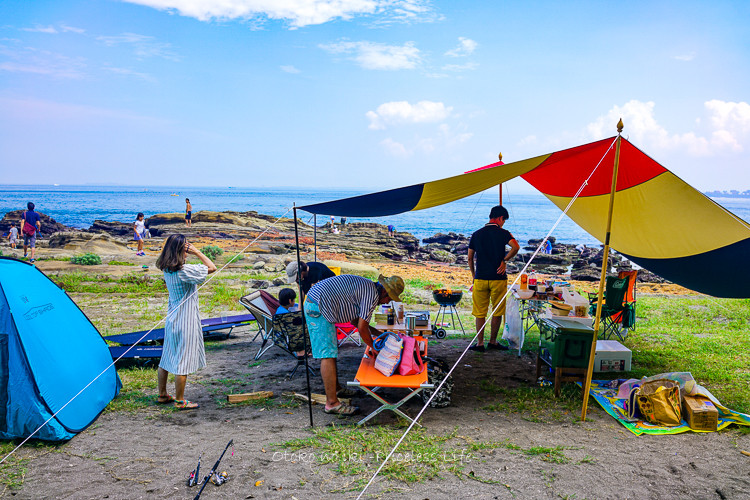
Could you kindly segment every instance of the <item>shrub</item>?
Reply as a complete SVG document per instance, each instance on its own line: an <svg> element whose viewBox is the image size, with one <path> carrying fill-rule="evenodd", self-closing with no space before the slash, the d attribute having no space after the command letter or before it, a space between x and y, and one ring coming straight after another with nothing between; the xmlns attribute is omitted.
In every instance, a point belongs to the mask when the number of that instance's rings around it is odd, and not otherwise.
<svg viewBox="0 0 750 500"><path fill-rule="evenodd" d="M206 255L209 259L214 260L224 252L220 247L213 245L207 245L200 249L203 254Z"/></svg>
<svg viewBox="0 0 750 500"><path fill-rule="evenodd" d="M87 253L82 255L71 257L71 263L79 265L98 265L102 263L101 258L97 254L91 253Z"/></svg>

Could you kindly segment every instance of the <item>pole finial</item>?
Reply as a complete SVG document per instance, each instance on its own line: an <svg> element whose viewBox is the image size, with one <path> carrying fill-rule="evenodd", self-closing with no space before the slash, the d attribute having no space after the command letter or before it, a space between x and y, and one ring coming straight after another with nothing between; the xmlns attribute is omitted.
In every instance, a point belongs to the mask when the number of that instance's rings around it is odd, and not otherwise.
<svg viewBox="0 0 750 500"><path fill-rule="evenodd" d="M502 161L503 156L501 152L498 155L499 162L500 161Z"/></svg>
<svg viewBox="0 0 750 500"><path fill-rule="evenodd" d="M623 118L620 118L617 124L617 128L618 134L622 133L624 126L622 119Z"/></svg>

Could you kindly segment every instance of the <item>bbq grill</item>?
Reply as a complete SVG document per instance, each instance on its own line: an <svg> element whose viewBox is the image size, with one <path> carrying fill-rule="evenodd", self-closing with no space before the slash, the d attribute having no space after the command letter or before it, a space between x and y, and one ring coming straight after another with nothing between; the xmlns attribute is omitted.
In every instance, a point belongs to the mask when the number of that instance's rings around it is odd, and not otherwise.
<svg viewBox="0 0 750 500"><path fill-rule="evenodd" d="M455 306L461 299L463 295L463 291L455 291L447 289L433 290L433 298L439 306L434 325L434 333L437 339L445 338L447 333L443 326L446 326L445 319L446 314L450 314L450 326L454 326L454 313L464 335L465 332L457 310Z"/></svg>

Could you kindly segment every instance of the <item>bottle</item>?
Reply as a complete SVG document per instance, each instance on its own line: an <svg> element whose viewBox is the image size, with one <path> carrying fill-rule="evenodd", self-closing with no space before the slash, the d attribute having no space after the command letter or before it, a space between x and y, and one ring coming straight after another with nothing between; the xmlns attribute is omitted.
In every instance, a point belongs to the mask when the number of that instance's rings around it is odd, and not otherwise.
<svg viewBox="0 0 750 500"><path fill-rule="evenodd" d="M529 279L527 274L526 273L522 273L520 277L520 289L523 290L527 290L528 288L528 281Z"/></svg>
<svg viewBox="0 0 750 500"><path fill-rule="evenodd" d="M393 308L389 308L387 318L387 325L394 325L395 321L395 316Z"/></svg>
<svg viewBox="0 0 750 500"><path fill-rule="evenodd" d="M398 313L397 315L399 324L403 324L404 320L404 309L403 304L399 304L398 309Z"/></svg>

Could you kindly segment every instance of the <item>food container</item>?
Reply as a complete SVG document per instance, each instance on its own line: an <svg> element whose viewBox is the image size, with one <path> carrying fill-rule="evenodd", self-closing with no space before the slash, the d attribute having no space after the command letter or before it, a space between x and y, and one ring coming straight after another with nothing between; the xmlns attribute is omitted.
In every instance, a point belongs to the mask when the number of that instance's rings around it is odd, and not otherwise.
<svg viewBox="0 0 750 500"><path fill-rule="evenodd" d="M535 292L532 290L527 290L529 289L523 290L524 289L517 291L517 294L520 299L525 300L531 299L534 295Z"/></svg>
<svg viewBox="0 0 750 500"><path fill-rule="evenodd" d="M570 312L574 307L563 302L550 301L550 309L553 315L560 316L568 316Z"/></svg>

